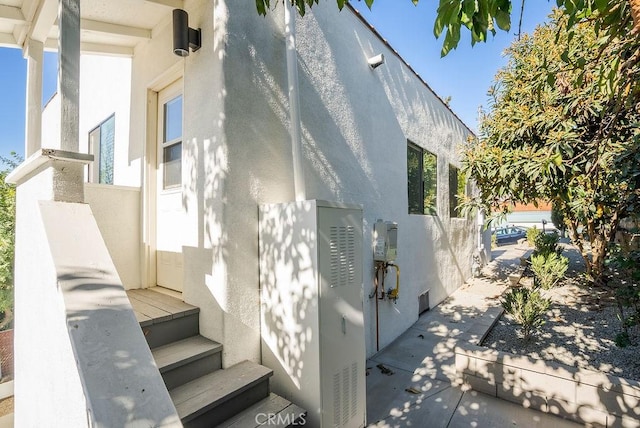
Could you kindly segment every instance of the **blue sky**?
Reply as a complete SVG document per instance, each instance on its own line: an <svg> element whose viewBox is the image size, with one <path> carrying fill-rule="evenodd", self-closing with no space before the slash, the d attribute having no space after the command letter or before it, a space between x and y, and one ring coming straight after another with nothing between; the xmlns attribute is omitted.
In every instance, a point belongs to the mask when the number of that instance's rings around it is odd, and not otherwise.
<svg viewBox="0 0 640 428"><path fill-rule="evenodd" d="M26 60L22 58L22 50L9 48L0 48L0 88L1 93L0 100L0 156L8 156L13 150L20 155L24 155L24 125L26 85ZM43 106L56 91L57 60L56 54L47 52L45 56L43 76Z"/></svg>
<svg viewBox="0 0 640 428"><path fill-rule="evenodd" d="M450 107L471 129L476 130L476 123L478 107L487 103L486 93L497 70L506 63L501 53L515 38L521 1L513 0L512 29L509 33L500 31L486 43L480 43L471 49L468 34L464 33L458 49L449 53L448 57L440 58L441 40L436 40L432 31L437 5L436 0L423 0L416 6L409 0L375 0L372 11L368 10L363 1L351 2L378 31L442 98L451 97ZM26 63L19 49L0 48L0 156L7 156L12 151L24 154L24 125L26 82ZM556 1L540 0L527 0L523 22L523 31L529 32L546 19ZM45 53L43 88L43 105L56 91L57 60L54 53Z"/></svg>

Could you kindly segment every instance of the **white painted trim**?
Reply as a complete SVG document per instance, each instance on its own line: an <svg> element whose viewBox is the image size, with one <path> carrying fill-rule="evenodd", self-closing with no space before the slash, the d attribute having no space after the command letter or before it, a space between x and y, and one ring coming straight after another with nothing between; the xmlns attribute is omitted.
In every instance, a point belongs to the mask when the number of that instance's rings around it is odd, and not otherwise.
<svg viewBox="0 0 640 428"><path fill-rule="evenodd" d="M146 134L143 185L141 229L143 236L143 247L141 252L143 259L142 264L141 281L143 288L156 286L156 252L157 244L156 231L157 175L156 171L157 159L158 96L158 92L184 76L184 61L179 61L147 84Z"/></svg>
<svg viewBox="0 0 640 428"><path fill-rule="evenodd" d="M154 79L147 85L148 89L153 91L157 93L179 79L183 78L184 74L184 61L180 61L175 64L162 73Z"/></svg>
<svg viewBox="0 0 640 428"><path fill-rule="evenodd" d="M138 192L138 193L142 190L138 187L131 186L113 185L107 184L89 183L85 183L85 187L94 188L105 188L123 191Z"/></svg>
<svg viewBox="0 0 640 428"><path fill-rule="evenodd" d="M148 2L165 6L173 8L184 9L184 1L182 0L145 0Z"/></svg>
<svg viewBox="0 0 640 428"><path fill-rule="evenodd" d="M158 97L158 92L148 88L147 92L146 131L144 168L143 181L143 193L142 197L143 207L141 211L141 226L143 247L141 252L143 259L141 265L142 270L141 275L142 288L156 286L156 227L155 216L157 175L155 167L156 163L157 119Z"/></svg>
<svg viewBox="0 0 640 428"><path fill-rule="evenodd" d="M151 39L151 30L143 28L123 25L115 24L87 19L81 19L81 30L85 31L110 34L113 35L131 37L143 39Z"/></svg>
<svg viewBox="0 0 640 428"><path fill-rule="evenodd" d="M44 58L43 55L43 43L37 40L29 39L25 43L25 51L27 62L26 106L25 121L25 153L27 157L38 151L42 146L42 109L41 105L42 101L43 69Z"/></svg>
<svg viewBox="0 0 640 428"><path fill-rule="evenodd" d="M12 380L13 381L3 382L5 383L0 383L0 400L7 398L13 395L14 393L14 381Z"/></svg>
<svg viewBox="0 0 640 428"><path fill-rule="evenodd" d="M10 413L6 415L1 417L0 418L0 428L13 428L14 426L14 413Z"/></svg>
<svg viewBox="0 0 640 428"><path fill-rule="evenodd" d="M21 184L38 172L49 166L54 161L59 161L73 163L90 164L93 160L93 155L71 152L55 149L43 149L33 154L17 167L6 177L5 182L10 184L17 185Z"/></svg>
<svg viewBox="0 0 640 428"><path fill-rule="evenodd" d="M7 47L14 48L18 45L17 41L13 35L5 33L0 33L0 47Z"/></svg>
<svg viewBox="0 0 640 428"><path fill-rule="evenodd" d="M132 57L134 53L134 48L128 46L114 45L86 42L81 42L80 49L81 53L86 53L111 56ZM58 51L58 39L52 38L46 41L44 46L46 51Z"/></svg>
<svg viewBox="0 0 640 428"><path fill-rule="evenodd" d="M44 0L39 3L32 20L32 24L27 35L26 39L34 39L43 42L45 42L50 31L56 19L58 11L58 1L54 0Z"/></svg>
<svg viewBox="0 0 640 428"><path fill-rule="evenodd" d="M25 19L20 8L11 6L4 5L0 5L0 19L6 21L13 21L13 23L24 23Z"/></svg>

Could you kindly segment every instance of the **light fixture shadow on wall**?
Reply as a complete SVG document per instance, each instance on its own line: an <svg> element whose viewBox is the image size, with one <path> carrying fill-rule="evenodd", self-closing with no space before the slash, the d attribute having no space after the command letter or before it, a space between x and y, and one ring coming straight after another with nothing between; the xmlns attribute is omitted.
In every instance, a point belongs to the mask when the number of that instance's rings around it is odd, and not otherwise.
<svg viewBox="0 0 640 428"><path fill-rule="evenodd" d="M194 52L201 48L201 30L190 28L188 24L188 15L186 11L181 9L173 9L173 53L184 58L189 55L189 48Z"/></svg>
<svg viewBox="0 0 640 428"><path fill-rule="evenodd" d="M368 58L367 62L372 69L374 69L378 67L383 64L384 64L385 60L384 56L383 54L379 54Z"/></svg>

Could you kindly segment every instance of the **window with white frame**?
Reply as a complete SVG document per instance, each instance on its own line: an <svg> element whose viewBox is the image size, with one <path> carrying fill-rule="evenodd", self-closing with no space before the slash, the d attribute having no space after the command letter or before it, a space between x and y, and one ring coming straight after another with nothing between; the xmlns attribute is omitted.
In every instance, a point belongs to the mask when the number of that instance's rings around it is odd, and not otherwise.
<svg viewBox="0 0 640 428"><path fill-rule="evenodd" d="M93 183L106 184L113 184L114 176L114 154L115 132L115 114L113 114L89 132L89 153L94 155L94 161L89 168L89 181Z"/></svg>

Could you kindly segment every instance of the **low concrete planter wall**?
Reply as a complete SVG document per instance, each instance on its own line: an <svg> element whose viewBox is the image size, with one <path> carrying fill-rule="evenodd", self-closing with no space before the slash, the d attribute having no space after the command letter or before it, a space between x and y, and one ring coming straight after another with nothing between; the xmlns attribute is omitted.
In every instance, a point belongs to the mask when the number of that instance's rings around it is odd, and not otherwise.
<svg viewBox="0 0 640 428"><path fill-rule="evenodd" d="M538 360L472 345L456 346L456 373L459 381L476 390L535 409L592 426L613 427L640 427L640 382L551 362Z"/></svg>

